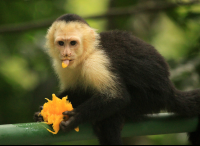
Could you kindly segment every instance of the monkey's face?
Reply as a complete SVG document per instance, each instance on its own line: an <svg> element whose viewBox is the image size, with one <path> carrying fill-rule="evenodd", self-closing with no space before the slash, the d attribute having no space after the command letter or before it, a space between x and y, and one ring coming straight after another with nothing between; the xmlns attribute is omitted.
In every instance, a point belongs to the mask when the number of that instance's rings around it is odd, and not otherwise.
<svg viewBox="0 0 200 146"><path fill-rule="evenodd" d="M80 58L78 57L82 55L82 35L78 32L75 30L68 31L66 32L61 29L60 29L56 31L55 36L54 44L56 51L57 49L59 59L63 62L69 67L76 66L76 60Z"/></svg>
<svg viewBox="0 0 200 146"><path fill-rule="evenodd" d="M46 45L49 50L48 51L49 54L52 58L57 60L60 64L64 63L70 68L74 68L82 62L93 49L94 48L96 35L95 30L84 24L77 22L73 22L67 23L63 21L59 21L53 23L48 32L46 37L47 39Z"/></svg>

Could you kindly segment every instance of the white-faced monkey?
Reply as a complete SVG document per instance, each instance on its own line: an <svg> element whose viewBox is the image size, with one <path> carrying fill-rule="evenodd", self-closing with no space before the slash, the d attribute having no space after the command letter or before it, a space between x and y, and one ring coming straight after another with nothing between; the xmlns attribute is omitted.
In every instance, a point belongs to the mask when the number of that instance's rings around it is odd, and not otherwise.
<svg viewBox="0 0 200 146"><path fill-rule="evenodd" d="M121 137L121 130L123 125L124 119L129 118L135 121L145 114L158 113L162 110L166 110L180 115L191 116L198 116L200 113L200 90L196 90L184 92L177 90L169 79L169 68L163 57L156 51L154 47L141 40L127 32L121 31L113 31L97 33L95 29L91 28L85 20L79 16L74 14L67 14L58 18L49 29L46 36L46 41L47 53L52 59L53 67L59 79L61 92L59 96L61 98L67 95L74 108L74 111L67 111L62 114L70 116L69 120L61 122L60 126L62 130L67 131L72 130L84 122L90 122L93 126L94 131L98 138L100 144L122 144ZM200 126L196 131L189 134L189 139L192 144L200 144ZM42 121L42 117L35 113L35 121ZM63 64L66 68L62 67Z"/></svg>

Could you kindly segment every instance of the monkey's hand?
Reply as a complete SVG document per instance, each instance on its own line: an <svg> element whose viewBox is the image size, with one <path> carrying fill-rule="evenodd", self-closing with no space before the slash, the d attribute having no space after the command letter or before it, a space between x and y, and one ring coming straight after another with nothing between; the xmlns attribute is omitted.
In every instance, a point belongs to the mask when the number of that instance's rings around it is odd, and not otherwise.
<svg viewBox="0 0 200 146"><path fill-rule="evenodd" d="M39 112L35 112L34 117L33 117L35 122L43 122L44 121L42 116L39 114L43 108L43 106L40 106L39 109L40 111Z"/></svg>
<svg viewBox="0 0 200 146"><path fill-rule="evenodd" d="M67 132L72 130L76 128L80 123L80 119L79 121L80 117L78 116L79 114L74 110L70 111L67 111L63 112L63 115L66 115L70 117L66 120L64 120L60 123L60 127L63 131Z"/></svg>

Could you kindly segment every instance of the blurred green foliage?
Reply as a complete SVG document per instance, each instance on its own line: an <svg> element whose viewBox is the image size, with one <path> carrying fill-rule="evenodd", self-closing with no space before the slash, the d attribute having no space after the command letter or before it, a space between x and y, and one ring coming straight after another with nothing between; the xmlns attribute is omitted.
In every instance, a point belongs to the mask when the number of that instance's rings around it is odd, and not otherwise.
<svg viewBox="0 0 200 146"><path fill-rule="evenodd" d="M158 50L166 59L171 69L171 78L177 88L183 90L188 90L200 87L200 61L199 57L200 45L200 5L196 3L191 5L182 5L190 0L164 0L160 1L156 0L101 0L97 1L91 0L18 0L0 0L0 30L6 26L16 27L21 24L25 24L29 22L37 22L54 19L66 13L75 13L87 18L89 24L100 32L106 30L117 29L130 31L135 35L155 46ZM43 26L25 31L21 30L17 32L0 32L0 124L22 123L33 122L33 113L38 110L39 105L41 105L45 102L45 98L51 98L52 93L58 94L59 89L58 82L52 69L50 60L44 51L45 35L48 27ZM183 144L187 143L184 136L178 134L169 135L151 136L131 138L124 138L125 144ZM104 14L108 14L111 10L115 10L119 15L113 16L106 15L97 19L88 17L92 16L100 16ZM128 14L120 15L121 13L131 8L133 10L141 7L141 11L137 11L132 14ZM171 4L176 6L158 11L157 9ZM85 141L84 143L92 144L96 144L98 141ZM154 7L156 10L150 10L145 12L143 8L147 8Z"/></svg>

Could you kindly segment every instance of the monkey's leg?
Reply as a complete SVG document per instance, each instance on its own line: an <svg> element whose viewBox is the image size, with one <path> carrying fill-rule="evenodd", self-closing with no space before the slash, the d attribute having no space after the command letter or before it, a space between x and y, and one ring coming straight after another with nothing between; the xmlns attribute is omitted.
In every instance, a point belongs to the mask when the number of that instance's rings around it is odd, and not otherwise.
<svg viewBox="0 0 200 146"><path fill-rule="evenodd" d="M100 144L103 145L122 145L121 135L121 131L123 127L124 122L124 118L119 114L115 114L110 117L100 121L96 122L95 123L93 126L94 131L96 135L98 138Z"/></svg>
<svg viewBox="0 0 200 146"><path fill-rule="evenodd" d="M200 145L200 114L198 117L199 120L198 125L196 131L188 133L188 137L191 144L194 145Z"/></svg>

